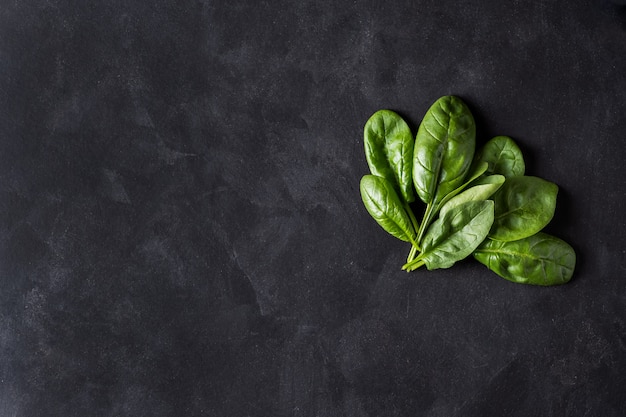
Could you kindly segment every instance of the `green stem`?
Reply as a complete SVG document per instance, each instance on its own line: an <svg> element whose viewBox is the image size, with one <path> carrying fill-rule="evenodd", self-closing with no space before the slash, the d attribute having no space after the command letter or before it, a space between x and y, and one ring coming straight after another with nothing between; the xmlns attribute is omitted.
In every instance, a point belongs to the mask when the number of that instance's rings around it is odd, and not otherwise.
<svg viewBox="0 0 626 417"><path fill-rule="evenodd" d="M404 207L410 219L416 234L419 229L419 225L412 210L411 210L410 206L408 202L404 202ZM408 257L407 262L413 260L417 251L420 251L419 242L415 240L411 242L413 246L410 251Z"/></svg>
<svg viewBox="0 0 626 417"><path fill-rule="evenodd" d="M415 270L419 268L424 265L425 265L425 262L422 260L418 260L408 271L410 272Z"/></svg>
<svg viewBox="0 0 626 417"><path fill-rule="evenodd" d="M413 212L410 207L409 203L405 201L404 206L405 210L409 216L416 233L419 228L419 225L415 216Z"/></svg>
<svg viewBox="0 0 626 417"><path fill-rule="evenodd" d="M424 261L418 257L419 258L417 258L411 262L405 264L402 268L402 270L409 272L413 271L426 264L425 263Z"/></svg>
<svg viewBox="0 0 626 417"><path fill-rule="evenodd" d="M433 214L434 204L432 203L428 203L425 211L423 219L418 231L417 237L417 241L418 245L420 245L427 227L430 223L432 219Z"/></svg>
<svg viewBox="0 0 626 417"><path fill-rule="evenodd" d="M407 260L406 262L409 263L414 259L418 251L418 248L412 244L411 249L408 255Z"/></svg>

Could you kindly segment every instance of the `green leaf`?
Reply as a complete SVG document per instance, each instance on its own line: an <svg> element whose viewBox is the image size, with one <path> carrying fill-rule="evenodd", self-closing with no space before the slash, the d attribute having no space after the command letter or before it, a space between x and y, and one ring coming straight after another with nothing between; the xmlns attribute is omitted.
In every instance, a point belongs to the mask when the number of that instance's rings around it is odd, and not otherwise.
<svg viewBox="0 0 626 417"><path fill-rule="evenodd" d="M489 200L471 201L454 208L432 223L424 238L422 252L412 263L416 267L423 263L430 270L440 268L449 268L456 262L463 259L471 254L487 236L494 219L494 202ZM416 269L407 264L405 269L410 270Z"/></svg>
<svg viewBox="0 0 626 417"><path fill-rule="evenodd" d="M450 199L444 204L440 211L440 216L444 216L446 212L468 201L476 201L485 200L492 196L502 185L505 181L505 177L501 175L490 175L492 176L483 177L473 182L474 185Z"/></svg>
<svg viewBox="0 0 626 417"><path fill-rule="evenodd" d="M533 235L545 227L550 221L554 214L558 189L557 185L537 177L527 176L509 177L501 188L494 194L493 199L495 203L495 219L489 237L495 240L506 241L513 241Z"/></svg>
<svg viewBox="0 0 626 417"><path fill-rule="evenodd" d="M483 162L489 163L488 173L504 175L505 177L520 176L524 175L525 171L525 164L522 153L517 144L509 136L497 136L487 142L476 156L474 163L477 164Z"/></svg>
<svg viewBox="0 0 626 417"><path fill-rule="evenodd" d="M423 220L418 230L417 239L418 244L420 243L427 228L435 217L436 217L440 210L448 201L461 192L469 185L479 178L488 168L488 164L486 162L480 164L473 169L470 178L463 184L456 189L450 192L439 201L437 205L432 203L427 205L427 207L425 211Z"/></svg>
<svg viewBox="0 0 626 417"><path fill-rule="evenodd" d="M415 197L412 184L412 165L414 142L412 133L406 122L395 112L388 110L379 110L370 117L364 128L364 138L365 154L371 173L384 178L391 182L404 200L408 202L414 201Z"/></svg>
<svg viewBox="0 0 626 417"><path fill-rule="evenodd" d="M414 244L415 231L407 212L404 210L403 205L392 184L384 178L372 175L365 175L361 180L360 185L360 189L363 202L367 210L370 214L383 229L400 240Z"/></svg>
<svg viewBox="0 0 626 417"><path fill-rule="evenodd" d="M572 277L576 261L576 255L572 247L562 240L547 234L541 232L523 239L510 242L504 242L488 239L473 253L476 259L498 275L508 280L516 283L546 286L563 284L569 281Z"/></svg>
<svg viewBox="0 0 626 417"><path fill-rule="evenodd" d="M445 204L451 199L460 193L468 186L473 183L485 173L488 167L488 163L481 163L473 169L470 178L464 183L456 189L452 191L442 198L436 208L433 214L438 213Z"/></svg>
<svg viewBox="0 0 626 417"><path fill-rule="evenodd" d="M460 98L452 96L444 96L437 100L430 108L424 117L419 127L415 142L413 162L413 181L419 197L425 204L436 204L449 193L461 185L470 168L475 149L475 122L470 111Z"/></svg>

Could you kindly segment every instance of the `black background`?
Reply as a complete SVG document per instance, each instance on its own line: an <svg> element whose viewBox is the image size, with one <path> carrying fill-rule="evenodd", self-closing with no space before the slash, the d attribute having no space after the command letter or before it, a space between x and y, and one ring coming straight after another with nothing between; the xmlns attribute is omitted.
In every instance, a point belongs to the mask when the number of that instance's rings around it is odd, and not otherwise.
<svg viewBox="0 0 626 417"><path fill-rule="evenodd" d="M626 195L626 9L606 1L405 0L401 1L164 1L0 0L0 417L51 416L626 416ZM574 280L561 287L543 288L511 284L469 258L448 270L400 272L409 247L384 233L364 210L357 187L367 170L362 143L362 127L373 111L389 107L406 117L414 131L431 103L449 93L464 99L476 117L479 145L494 135L512 135L525 153L528 172L560 185L556 215L547 230L569 242L579 255Z"/></svg>

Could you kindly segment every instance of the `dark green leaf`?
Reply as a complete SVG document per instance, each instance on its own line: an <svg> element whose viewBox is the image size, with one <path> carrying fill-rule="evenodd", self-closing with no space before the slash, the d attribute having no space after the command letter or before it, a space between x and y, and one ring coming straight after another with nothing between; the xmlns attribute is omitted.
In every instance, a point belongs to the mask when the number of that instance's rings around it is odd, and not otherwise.
<svg viewBox="0 0 626 417"><path fill-rule="evenodd" d="M554 214L558 189L557 185L537 177L525 176L508 178L504 184L493 196L495 203L495 219L489 237L496 240L505 241L511 241L521 239L533 235L545 227L550 221Z"/></svg>
<svg viewBox="0 0 626 417"><path fill-rule="evenodd" d="M403 207L403 205L392 184L384 178L372 175L365 175L361 180L360 185L360 189L363 202L367 210L380 226L389 233L399 239L408 242L414 243L415 232L410 219Z"/></svg>
<svg viewBox="0 0 626 417"><path fill-rule="evenodd" d="M502 277L516 283L546 286L564 284L571 279L576 264L576 255L572 247L562 240L544 233L540 232L532 236L519 240L508 242L495 241L487 238L480 247L474 252L474 258Z"/></svg>
<svg viewBox="0 0 626 417"><path fill-rule="evenodd" d="M460 98L452 96L444 96L436 101L430 108L420 124L416 138L413 161L413 181L420 199L427 204L437 203L452 191L459 187L463 182L469 170L475 150L475 122L470 111Z"/></svg>
<svg viewBox="0 0 626 417"><path fill-rule="evenodd" d="M412 202L415 198L412 183L412 165L414 142L412 132L404 120L395 112L388 110L380 110L373 114L367 122L364 128L364 136L365 154L371 173L384 178L391 182L406 202Z"/></svg>
<svg viewBox="0 0 626 417"><path fill-rule="evenodd" d="M486 171L488 167L488 163L482 163L477 166L471 171L472 173L469 179L459 187L449 193L442 199L439 202L433 215L439 212L447 202L456 196L464 190L468 186L478 180L479 177Z"/></svg>
<svg viewBox="0 0 626 417"><path fill-rule="evenodd" d="M525 169L525 164L521 151L515 142L510 137L504 136L497 136L488 141L483 147L477 155L474 163L477 164L481 162L485 162L489 163L488 173L504 175L505 177L520 176L524 175Z"/></svg>
<svg viewBox="0 0 626 417"><path fill-rule="evenodd" d="M423 262L429 270L440 268L449 268L456 262L468 256L477 248L487 235L493 222L494 216L494 202L489 200L471 201L454 208L432 223L424 238L422 252L415 260Z"/></svg>
<svg viewBox="0 0 626 417"><path fill-rule="evenodd" d="M492 196L502 185L505 181L505 177L501 175L490 175L492 176L483 177L473 182L474 185L447 201L440 211L440 216L444 216L446 212L468 201L476 201L485 200Z"/></svg>

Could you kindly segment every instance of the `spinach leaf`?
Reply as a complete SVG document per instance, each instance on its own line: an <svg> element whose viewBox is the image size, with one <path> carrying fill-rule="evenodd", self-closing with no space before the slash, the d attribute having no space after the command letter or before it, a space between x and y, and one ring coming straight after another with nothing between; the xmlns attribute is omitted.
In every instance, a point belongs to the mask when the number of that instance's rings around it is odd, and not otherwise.
<svg viewBox="0 0 626 417"><path fill-rule="evenodd" d="M478 178L487 170L488 164L486 163L481 163L473 170L470 178L463 184L456 189L450 192L445 196L435 205L434 203L428 204L425 211L423 220L419 228L418 227L417 240L418 244L421 243L424 233L435 217L439 212L442 206L444 206L447 202L449 200L465 189L468 185ZM411 256L409 256L409 260L412 260Z"/></svg>
<svg viewBox="0 0 626 417"><path fill-rule="evenodd" d="M557 185L537 177L527 176L509 177L501 188L494 194L493 199L495 203L495 220L489 238L502 241L513 241L533 235L545 227L550 221L554 215L558 190Z"/></svg>
<svg viewBox="0 0 626 417"><path fill-rule="evenodd" d="M379 110L370 117L364 128L364 142L366 159L372 174L385 178L394 185L405 202L412 202L415 198L412 183L412 165L414 142L412 133L406 122L395 112L388 110Z"/></svg>
<svg viewBox="0 0 626 417"><path fill-rule="evenodd" d="M576 261L576 255L572 247L562 240L541 232L523 239L509 242L495 241L487 238L473 255L478 261L503 278L516 283L538 285L545 286L563 284L569 281L572 277Z"/></svg>
<svg viewBox="0 0 626 417"><path fill-rule="evenodd" d="M446 195L461 185L470 168L475 149L475 122L470 111L462 100L453 96L444 96L437 100L430 108L424 117L420 125L416 136L413 161L413 181L419 197L425 204L436 204Z"/></svg>
<svg viewBox="0 0 626 417"><path fill-rule="evenodd" d="M371 174L361 178L360 191L366 209L381 227L396 238L411 243L411 249L402 270L412 271L425 265L428 269L447 268L473 253L474 257L499 275L513 282L540 285L555 285L570 281L577 257L570 245L541 231L554 216L558 188L555 184L537 177L525 176L525 163L519 147L509 136L498 136L491 139L475 154L475 124L472 114L462 100L453 96L444 96L433 103L420 124L414 141L408 124L392 110L380 110L372 115L364 127L365 154ZM416 219L412 208L416 193L425 206L421 224Z"/></svg>
<svg viewBox="0 0 626 417"><path fill-rule="evenodd" d="M464 190L468 186L473 183L485 173L488 167L488 163L484 162L473 169L470 178L466 182L456 189L447 194L438 204L435 209L434 214L438 213L441 209L449 200L453 198Z"/></svg>
<svg viewBox="0 0 626 417"><path fill-rule="evenodd" d="M492 196L502 185L505 181L505 177L501 175L491 175L489 176L483 177L473 182L474 185L447 201L440 211L440 216L444 216L451 209L469 201L476 201L485 200Z"/></svg>
<svg viewBox="0 0 626 417"><path fill-rule="evenodd" d="M408 214L404 209L403 205L393 186L387 179L373 175L366 175L362 177L360 184L360 190L363 202L367 210L370 214L383 229L392 235L401 240L415 244L415 231Z"/></svg>
<svg viewBox="0 0 626 417"><path fill-rule="evenodd" d="M500 174L506 177L521 176L525 174L525 163L520 149L513 139L507 136L496 136L486 143L476 156L474 163L489 162L489 168L488 172L491 174Z"/></svg>
<svg viewBox="0 0 626 417"><path fill-rule="evenodd" d="M487 236L494 219L494 202L489 200L470 201L451 209L442 217L433 222L425 235L421 254L412 261L404 265L403 269L410 271L414 270L425 264L428 270L443 268L448 268L458 261L463 259L471 254Z"/></svg>

